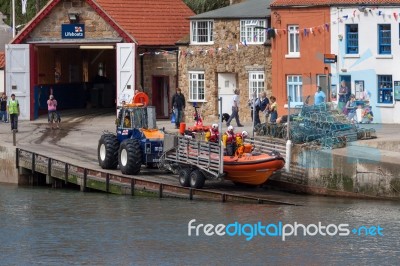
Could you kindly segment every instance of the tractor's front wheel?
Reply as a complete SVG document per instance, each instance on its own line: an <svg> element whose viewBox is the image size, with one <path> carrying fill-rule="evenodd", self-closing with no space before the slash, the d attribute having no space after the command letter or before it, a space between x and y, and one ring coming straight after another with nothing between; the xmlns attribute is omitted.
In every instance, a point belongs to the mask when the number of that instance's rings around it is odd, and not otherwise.
<svg viewBox="0 0 400 266"><path fill-rule="evenodd" d="M140 144L138 140L134 139L127 139L122 142L119 149L118 156L118 160L121 172L124 174L131 175L135 175L139 173L141 168L142 160L142 154Z"/></svg>
<svg viewBox="0 0 400 266"><path fill-rule="evenodd" d="M118 165L118 156L119 142L116 136L112 134L103 134L99 140L98 147L98 161L100 166L104 169L116 169Z"/></svg>

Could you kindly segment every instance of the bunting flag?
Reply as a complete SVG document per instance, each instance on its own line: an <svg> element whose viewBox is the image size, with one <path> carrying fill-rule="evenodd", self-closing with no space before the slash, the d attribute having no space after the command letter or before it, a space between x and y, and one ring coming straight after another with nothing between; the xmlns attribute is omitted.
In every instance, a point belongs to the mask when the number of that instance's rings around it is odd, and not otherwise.
<svg viewBox="0 0 400 266"><path fill-rule="evenodd" d="M396 21L397 21L398 17L398 15L395 11L393 14L393 15Z"/></svg>

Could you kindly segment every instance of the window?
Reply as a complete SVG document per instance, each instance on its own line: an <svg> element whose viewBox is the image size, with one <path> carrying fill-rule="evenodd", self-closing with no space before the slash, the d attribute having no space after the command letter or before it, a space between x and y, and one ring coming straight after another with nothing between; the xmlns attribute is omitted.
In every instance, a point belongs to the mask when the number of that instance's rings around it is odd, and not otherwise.
<svg viewBox="0 0 400 266"><path fill-rule="evenodd" d="M378 75L378 103L393 103L393 95L392 76L390 75Z"/></svg>
<svg viewBox="0 0 400 266"><path fill-rule="evenodd" d="M290 98L291 106L294 105L301 105L303 101L302 100L302 76L300 75L288 75L287 78L287 93Z"/></svg>
<svg viewBox="0 0 400 266"><path fill-rule="evenodd" d="M357 54L359 53L358 44L358 24L350 24L346 25L346 53L349 54Z"/></svg>
<svg viewBox="0 0 400 266"><path fill-rule="evenodd" d="M192 101L204 101L205 99L204 76L205 78L204 72L200 71L196 71L198 72L189 72L189 100Z"/></svg>
<svg viewBox="0 0 400 266"><path fill-rule="evenodd" d="M299 44L299 26L297 25L289 25L288 28L288 49L289 49L288 53L292 55L299 55L300 51Z"/></svg>
<svg viewBox="0 0 400 266"><path fill-rule="evenodd" d="M192 21L191 24L191 42L194 43L207 43L212 44L213 42L213 21L208 21L205 20L201 21Z"/></svg>
<svg viewBox="0 0 400 266"><path fill-rule="evenodd" d="M380 24L382 25L378 25L378 29L379 43L378 47L379 49L379 54L391 54L391 25L389 24Z"/></svg>
<svg viewBox="0 0 400 266"><path fill-rule="evenodd" d="M265 90L264 83L264 72L250 72L249 75L249 97L250 99L253 98L254 92L256 93L256 97L259 97L259 94Z"/></svg>
<svg viewBox="0 0 400 266"><path fill-rule="evenodd" d="M266 33L265 29L257 29L254 27L259 27L266 28L266 21L264 20L241 20L240 23L240 40L242 43L251 44L261 44L265 42L266 38Z"/></svg>

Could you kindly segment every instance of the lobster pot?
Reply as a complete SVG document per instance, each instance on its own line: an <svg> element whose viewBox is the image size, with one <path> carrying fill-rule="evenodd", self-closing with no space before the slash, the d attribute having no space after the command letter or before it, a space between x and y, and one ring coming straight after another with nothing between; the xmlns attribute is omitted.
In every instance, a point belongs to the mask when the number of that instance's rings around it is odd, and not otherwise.
<svg viewBox="0 0 400 266"><path fill-rule="evenodd" d="M148 127L149 129L153 129L157 128L156 123L156 113L155 106L147 106L147 111L148 123Z"/></svg>

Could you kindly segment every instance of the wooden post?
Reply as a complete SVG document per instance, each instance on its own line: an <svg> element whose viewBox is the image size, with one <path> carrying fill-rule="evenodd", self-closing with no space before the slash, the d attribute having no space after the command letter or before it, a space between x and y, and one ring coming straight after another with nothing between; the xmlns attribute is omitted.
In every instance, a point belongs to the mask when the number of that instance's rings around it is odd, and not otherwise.
<svg viewBox="0 0 400 266"><path fill-rule="evenodd" d="M19 168L20 154L20 149L18 148L16 148L16 168L18 169Z"/></svg>
<svg viewBox="0 0 400 266"><path fill-rule="evenodd" d="M135 180L133 177L131 180L131 196L134 196L135 184Z"/></svg>
<svg viewBox="0 0 400 266"><path fill-rule="evenodd" d="M162 198L163 196L163 185L161 182L159 185L159 198Z"/></svg>
<svg viewBox="0 0 400 266"><path fill-rule="evenodd" d="M69 183L68 182L69 168L69 166L66 162L65 164L64 174L65 176L64 175L65 184Z"/></svg>
<svg viewBox="0 0 400 266"><path fill-rule="evenodd" d="M110 191L108 190L110 190L109 186L110 182L110 175L108 172L106 175L106 192L109 193Z"/></svg>
<svg viewBox="0 0 400 266"><path fill-rule="evenodd" d="M83 179L81 183L80 191L81 190L83 192L87 191L86 190L87 176L87 170L88 169L84 168Z"/></svg>
<svg viewBox="0 0 400 266"><path fill-rule="evenodd" d="M193 189L191 188L189 188L189 200L193 200Z"/></svg>

